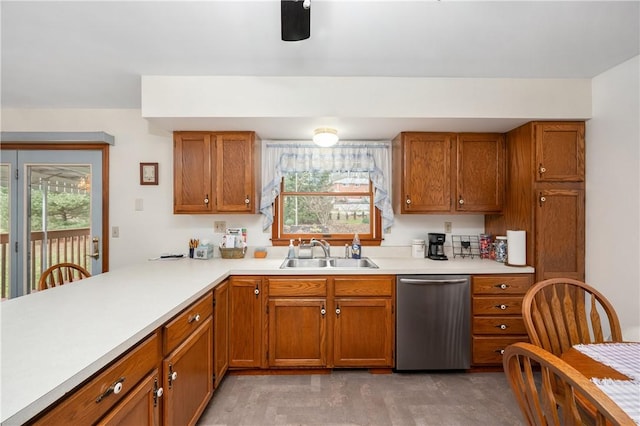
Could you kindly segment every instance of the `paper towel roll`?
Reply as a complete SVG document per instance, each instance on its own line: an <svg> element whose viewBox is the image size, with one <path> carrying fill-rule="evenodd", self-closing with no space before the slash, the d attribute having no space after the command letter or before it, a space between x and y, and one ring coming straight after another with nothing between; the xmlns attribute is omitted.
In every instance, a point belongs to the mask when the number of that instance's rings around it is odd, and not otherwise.
<svg viewBox="0 0 640 426"><path fill-rule="evenodd" d="M526 265L526 231L512 230L507 230L507 262L509 265L522 266Z"/></svg>

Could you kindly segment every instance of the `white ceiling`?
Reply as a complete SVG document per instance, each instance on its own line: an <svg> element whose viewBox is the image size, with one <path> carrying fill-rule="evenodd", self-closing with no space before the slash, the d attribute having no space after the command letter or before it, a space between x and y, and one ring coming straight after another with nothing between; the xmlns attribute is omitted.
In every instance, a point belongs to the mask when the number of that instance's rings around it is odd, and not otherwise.
<svg viewBox="0 0 640 426"><path fill-rule="evenodd" d="M590 78L640 53L640 1L434 1L429 0L397 1L311 0L311 39L287 43L280 39L280 0L176 1L2 1L0 5L1 19L1 107L20 108L141 108L140 75L358 76L467 77L496 78Z"/></svg>

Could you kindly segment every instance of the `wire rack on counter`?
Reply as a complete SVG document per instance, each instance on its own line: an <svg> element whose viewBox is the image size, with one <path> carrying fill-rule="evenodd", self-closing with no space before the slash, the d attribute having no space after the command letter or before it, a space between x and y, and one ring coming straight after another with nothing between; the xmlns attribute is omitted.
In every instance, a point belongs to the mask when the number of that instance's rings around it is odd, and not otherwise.
<svg viewBox="0 0 640 426"><path fill-rule="evenodd" d="M469 257L473 259L476 256L480 257L480 252L479 237L476 235L452 235L452 240L453 254L454 258L457 256L463 257L461 258Z"/></svg>

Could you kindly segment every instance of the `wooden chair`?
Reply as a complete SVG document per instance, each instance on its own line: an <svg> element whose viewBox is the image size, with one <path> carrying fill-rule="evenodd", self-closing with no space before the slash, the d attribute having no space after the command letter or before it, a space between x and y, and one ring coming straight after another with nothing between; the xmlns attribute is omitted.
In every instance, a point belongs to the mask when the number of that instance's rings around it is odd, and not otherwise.
<svg viewBox="0 0 640 426"><path fill-rule="evenodd" d="M591 424L602 426L609 424L625 426L635 425L634 420L594 383L570 365L551 353L537 346L527 343L521 342L508 346L505 350L503 358L504 370L525 419L529 425L543 426L552 425L576 425ZM552 382L562 387L562 401L558 400L558 395L552 391ZM585 403L591 405L587 410L583 409ZM584 418L587 412L594 418ZM541 374L533 373L538 367ZM562 407L559 411L558 406Z"/></svg>
<svg viewBox="0 0 640 426"><path fill-rule="evenodd" d="M622 342L622 333L618 317L612 305L600 292L581 281L564 278L555 278L542 281L535 284L528 290L523 299L522 312L526 330L532 343L558 356L575 344L601 343L605 341L600 311L605 313L612 337L606 341Z"/></svg>
<svg viewBox="0 0 640 426"><path fill-rule="evenodd" d="M59 264L53 265L44 271L39 279L38 290L45 290L49 288L80 280L92 276L84 267L71 263L61 263Z"/></svg>

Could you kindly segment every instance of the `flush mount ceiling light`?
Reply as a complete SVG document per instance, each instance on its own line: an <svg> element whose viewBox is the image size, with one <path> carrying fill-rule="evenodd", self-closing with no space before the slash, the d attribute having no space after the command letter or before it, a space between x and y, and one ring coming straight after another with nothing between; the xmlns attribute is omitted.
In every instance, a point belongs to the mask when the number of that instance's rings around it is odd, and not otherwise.
<svg viewBox="0 0 640 426"><path fill-rule="evenodd" d="M337 134L337 130L330 128L319 128L314 130L313 142L318 145L322 147L330 147L336 144L339 139Z"/></svg>

